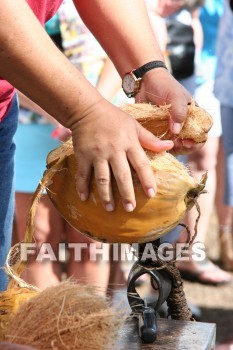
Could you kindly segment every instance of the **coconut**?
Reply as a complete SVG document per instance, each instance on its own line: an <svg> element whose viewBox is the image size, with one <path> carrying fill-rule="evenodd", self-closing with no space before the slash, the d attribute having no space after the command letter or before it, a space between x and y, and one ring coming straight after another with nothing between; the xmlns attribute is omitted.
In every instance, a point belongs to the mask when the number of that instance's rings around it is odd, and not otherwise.
<svg viewBox="0 0 233 350"><path fill-rule="evenodd" d="M9 324L18 310L21 305L26 301L37 294L38 292L35 290L31 288L21 287L23 288L18 287L14 287L4 292L0 293L0 341L4 339L4 336L7 328Z"/></svg>
<svg viewBox="0 0 233 350"><path fill-rule="evenodd" d="M72 142L68 141L47 156L47 171L41 182L55 206L64 218L75 228L95 240L111 243L139 243L151 241L159 238L176 226L184 217L186 213L193 205L195 199L204 188L206 177L199 183L192 177L186 167L170 154L166 152L158 154L149 152L147 154L157 185L157 193L155 198L147 198L136 174L132 168L132 175L137 205L134 211L129 213L124 210L115 179L112 177L112 186L116 209L112 212L108 212L104 209L100 200L94 178L91 179L89 197L87 201L83 202L78 198L76 187L76 176L78 167L73 150ZM135 119L156 136L162 139L188 139L202 144L206 141L212 122L210 115L204 110L198 107L192 102L188 109L188 114L180 135L172 135L169 126L169 106L158 107L150 104L139 104L127 105L120 107L126 112L132 115Z"/></svg>
<svg viewBox="0 0 233 350"><path fill-rule="evenodd" d="M5 339L9 342L20 344L29 345L37 349L50 350L55 349L60 350L67 349L71 350L76 349L91 350L112 349L116 339L119 330L124 321L125 311L118 311L112 307L107 299L98 294L98 290L94 287L66 281L56 286L48 288L29 300L23 304L15 315L8 327L5 334Z"/></svg>
<svg viewBox="0 0 233 350"><path fill-rule="evenodd" d="M72 144L69 142L63 144L60 148L50 153L47 159L48 172L52 172L53 176L47 186L47 192L53 203L60 213L72 226L86 235L96 240L111 243L139 243L152 241L162 236L176 226L184 217L186 211L192 207L194 200L204 188L204 180L199 184L189 173L186 167L170 154L165 152L158 154L147 153L157 186L157 192L155 198L147 198L136 174L132 168L132 176L137 206L133 212L126 212L123 206L121 198L115 179L112 179L112 186L115 203L115 210L112 212L108 212L104 209L99 197L97 187L93 176L90 183L88 200L84 202L80 200L76 188L76 176L78 167L73 150Z"/></svg>

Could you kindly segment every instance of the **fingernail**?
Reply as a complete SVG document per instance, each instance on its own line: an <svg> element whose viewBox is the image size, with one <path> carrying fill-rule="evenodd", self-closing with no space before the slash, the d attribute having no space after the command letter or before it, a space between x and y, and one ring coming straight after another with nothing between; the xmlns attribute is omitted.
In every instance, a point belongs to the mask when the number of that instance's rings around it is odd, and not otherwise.
<svg viewBox="0 0 233 350"><path fill-rule="evenodd" d="M163 141L163 144L166 146L170 146L168 147L173 146L174 146L174 145L173 141L167 140L165 141Z"/></svg>
<svg viewBox="0 0 233 350"><path fill-rule="evenodd" d="M87 195L84 193L79 193L79 198L80 196L81 201L85 201L87 199Z"/></svg>
<svg viewBox="0 0 233 350"><path fill-rule="evenodd" d="M154 189L153 188L149 188L147 191L148 197L151 198L155 197L156 194Z"/></svg>
<svg viewBox="0 0 233 350"><path fill-rule="evenodd" d="M105 207L106 211L110 212L114 210L114 208L112 204L110 203L106 204Z"/></svg>
<svg viewBox="0 0 233 350"><path fill-rule="evenodd" d="M128 203L124 205L126 211L128 212L132 212L134 209L133 205L131 204L133 203Z"/></svg>
<svg viewBox="0 0 233 350"><path fill-rule="evenodd" d="M180 123L176 123L172 122L171 127L171 131L175 134L179 134L181 132L182 128L183 125Z"/></svg>

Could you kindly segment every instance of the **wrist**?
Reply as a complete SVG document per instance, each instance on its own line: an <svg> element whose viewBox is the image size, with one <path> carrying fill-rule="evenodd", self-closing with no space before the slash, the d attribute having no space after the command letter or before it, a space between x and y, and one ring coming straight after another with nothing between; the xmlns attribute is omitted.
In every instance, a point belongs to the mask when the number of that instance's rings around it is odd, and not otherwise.
<svg viewBox="0 0 233 350"><path fill-rule="evenodd" d="M160 60L155 60L157 61L151 61L147 63L136 69L133 69L132 71L125 74L122 80L122 86L123 90L127 96L128 97L135 97L135 95L139 92L143 78L143 77L151 71L157 69L167 70L167 68L164 62Z"/></svg>

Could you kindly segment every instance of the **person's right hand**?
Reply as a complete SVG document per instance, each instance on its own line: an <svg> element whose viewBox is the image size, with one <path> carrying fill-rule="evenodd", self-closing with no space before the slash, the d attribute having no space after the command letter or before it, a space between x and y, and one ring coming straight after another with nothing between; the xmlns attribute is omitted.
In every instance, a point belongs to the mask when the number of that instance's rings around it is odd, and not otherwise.
<svg viewBox="0 0 233 350"><path fill-rule="evenodd" d="M154 197L156 193L156 183L147 157L143 148L157 152L161 152L173 148L173 141L161 141L135 121L131 116L125 113L102 98L88 109L81 119L71 126L74 149L78 164L77 185L78 192L80 197L83 201L87 199L89 194L89 181L93 170L100 197L104 207L108 211L114 210L114 200L111 187L111 171L115 177L125 210L129 212L135 209L136 204L134 190L131 173L130 165L134 168L139 178L146 195L149 197Z"/></svg>

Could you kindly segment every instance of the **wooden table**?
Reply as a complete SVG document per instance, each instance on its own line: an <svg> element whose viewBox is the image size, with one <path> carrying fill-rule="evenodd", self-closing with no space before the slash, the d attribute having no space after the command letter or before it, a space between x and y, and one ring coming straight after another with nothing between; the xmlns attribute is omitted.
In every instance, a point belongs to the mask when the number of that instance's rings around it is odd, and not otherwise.
<svg viewBox="0 0 233 350"><path fill-rule="evenodd" d="M138 335L138 325L136 321L132 319L133 320L127 322L119 334L119 338L115 347L114 350L140 350L138 349L147 350L211 350L215 349L216 324L197 322L179 321L164 319L157 319L158 332L157 339L153 344L142 344L141 340Z"/></svg>

